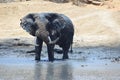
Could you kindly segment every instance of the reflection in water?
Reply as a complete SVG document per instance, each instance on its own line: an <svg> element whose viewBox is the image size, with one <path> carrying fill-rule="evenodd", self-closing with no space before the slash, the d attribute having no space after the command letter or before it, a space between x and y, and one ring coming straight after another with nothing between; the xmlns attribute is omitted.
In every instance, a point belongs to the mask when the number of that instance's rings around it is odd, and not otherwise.
<svg viewBox="0 0 120 80"><path fill-rule="evenodd" d="M105 61L105 62L100 61L96 60L93 61L95 62L83 62L79 60L78 61L74 60L58 61L52 62L54 63L48 62L41 62L37 63L35 62L31 59L27 60L29 59L20 58L22 59L14 58L0 58L0 80L120 80L120 65L118 61L118 63ZM107 62L107 66L106 64Z"/></svg>
<svg viewBox="0 0 120 80"><path fill-rule="evenodd" d="M42 73L42 68L43 66L37 63L36 62L35 69L35 75L34 76L35 80L44 80L46 79L42 79L44 78L42 77L44 73L43 71Z"/></svg>
<svg viewBox="0 0 120 80"><path fill-rule="evenodd" d="M35 80L72 80L72 69L70 65L68 64L61 64L64 62L60 63L50 63L48 62L47 64L45 63L46 64L42 63L36 63L35 68L35 72L34 76Z"/></svg>
<svg viewBox="0 0 120 80"><path fill-rule="evenodd" d="M54 65L53 64L49 64L47 67L47 72L45 78L46 76L46 80L54 80L54 73L56 72L53 72L57 70L54 69Z"/></svg>
<svg viewBox="0 0 120 80"><path fill-rule="evenodd" d="M72 80L72 70L71 65L65 64L61 66L61 72L60 76L61 80Z"/></svg>

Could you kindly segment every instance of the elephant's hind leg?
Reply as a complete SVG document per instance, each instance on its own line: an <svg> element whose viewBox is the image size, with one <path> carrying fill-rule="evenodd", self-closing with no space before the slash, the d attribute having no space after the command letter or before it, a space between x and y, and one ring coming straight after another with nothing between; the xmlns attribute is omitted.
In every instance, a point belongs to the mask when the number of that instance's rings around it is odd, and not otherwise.
<svg viewBox="0 0 120 80"><path fill-rule="evenodd" d="M68 52L69 49L65 49L64 51L63 49L63 59L69 59Z"/></svg>
<svg viewBox="0 0 120 80"><path fill-rule="evenodd" d="M62 49L63 49L63 59L69 59L68 52L69 52L70 44L69 43L65 45L64 46Z"/></svg>

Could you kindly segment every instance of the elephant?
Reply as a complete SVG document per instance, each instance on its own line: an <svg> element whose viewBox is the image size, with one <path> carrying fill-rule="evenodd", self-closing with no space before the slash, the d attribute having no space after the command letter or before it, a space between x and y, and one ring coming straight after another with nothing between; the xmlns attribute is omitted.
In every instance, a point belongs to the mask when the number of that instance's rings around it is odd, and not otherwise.
<svg viewBox="0 0 120 80"><path fill-rule="evenodd" d="M54 61L55 60L54 55L54 49L55 45L59 45L62 48L63 52L63 58L61 59L69 59L68 52L70 47L72 48L74 33L74 26L72 22L68 17L63 14L57 13L30 13L28 14L21 19L20 18L21 23L20 21L20 26L31 35L35 37L36 37L35 54L35 60L40 61L41 59L41 54L43 42L47 45L48 56L48 60L50 61Z"/></svg>

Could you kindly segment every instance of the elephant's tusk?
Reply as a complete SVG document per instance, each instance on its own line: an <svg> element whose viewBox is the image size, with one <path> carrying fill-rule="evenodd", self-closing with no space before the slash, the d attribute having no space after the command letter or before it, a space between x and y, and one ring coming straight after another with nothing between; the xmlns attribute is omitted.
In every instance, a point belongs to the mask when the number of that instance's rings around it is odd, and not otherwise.
<svg viewBox="0 0 120 80"><path fill-rule="evenodd" d="M49 42L49 44L55 44L59 39L59 37L56 37L58 38L52 41L50 37L51 36L48 36Z"/></svg>
<svg viewBox="0 0 120 80"><path fill-rule="evenodd" d="M49 35L48 37L49 43L51 43L51 39Z"/></svg>

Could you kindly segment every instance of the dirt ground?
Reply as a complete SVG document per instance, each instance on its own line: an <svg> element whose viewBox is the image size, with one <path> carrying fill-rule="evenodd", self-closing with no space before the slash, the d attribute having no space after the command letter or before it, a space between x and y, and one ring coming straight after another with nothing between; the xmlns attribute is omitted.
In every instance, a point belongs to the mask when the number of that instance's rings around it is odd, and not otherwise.
<svg viewBox="0 0 120 80"><path fill-rule="evenodd" d="M120 80L120 5L119 7L120 1L118 0L113 0L113 2L108 2L108 5L100 6L88 5L83 7L79 7L75 6L70 3L59 4L47 1L40 1L36 0L34 1L20 2L4 3L0 3L0 80ZM42 61L40 62L35 62L34 59L34 52L32 53L27 53L27 51L33 50L34 46L35 38L31 36L26 32L19 26L20 20L20 18L29 13L33 13L36 12L55 12L64 14L68 16L72 20L75 27L75 33L73 47L73 53L69 53L69 55L70 59L65 61L61 61L62 55L63 54L59 54L55 53L55 58L60 59L52 63L47 61L47 52L46 45L43 46L42 53ZM60 48L57 45L56 48Z"/></svg>

